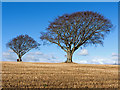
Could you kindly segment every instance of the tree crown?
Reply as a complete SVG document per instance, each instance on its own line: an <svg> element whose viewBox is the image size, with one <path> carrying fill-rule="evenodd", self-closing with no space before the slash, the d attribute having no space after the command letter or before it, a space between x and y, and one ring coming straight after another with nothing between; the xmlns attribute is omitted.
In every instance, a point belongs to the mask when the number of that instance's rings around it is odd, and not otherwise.
<svg viewBox="0 0 120 90"><path fill-rule="evenodd" d="M16 38L14 38L6 44L6 46L13 50L16 54L22 56L29 51L34 48L38 48L40 45L40 44L36 42L33 38L27 35L21 35L17 36Z"/></svg>
<svg viewBox="0 0 120 90"><path fill-rule="evenodd" d="M85 11L83 12L77 12L70 14L65 14L62 16L60 16L57 18L52 22L49 25L46 32L41 32L41 34L42 34L40 38L43 40L50 41L48 42L54 43L61 47L64 51L72 50L73 52L79 48L79 47L83 45L84 46L91 44L95 45L99 44L103 44L103 42L105 35L109 33L112 29L113 26L111 22L103 16L96 12L89 11Z"/></svg>

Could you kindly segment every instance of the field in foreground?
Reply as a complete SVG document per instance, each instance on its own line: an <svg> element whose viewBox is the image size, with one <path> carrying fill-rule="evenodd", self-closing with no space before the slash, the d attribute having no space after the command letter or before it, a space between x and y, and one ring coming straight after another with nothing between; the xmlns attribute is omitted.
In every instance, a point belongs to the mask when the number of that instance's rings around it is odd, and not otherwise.
<svg viewBox="0 0 120 90"><path fill-rule="evenodd" d="M76 64L58 63L41 63L23 62L2 62L2 87L7 88L13 88L11 87L18 88L117 88L118 86L118 65L102 65Z"/></svg>

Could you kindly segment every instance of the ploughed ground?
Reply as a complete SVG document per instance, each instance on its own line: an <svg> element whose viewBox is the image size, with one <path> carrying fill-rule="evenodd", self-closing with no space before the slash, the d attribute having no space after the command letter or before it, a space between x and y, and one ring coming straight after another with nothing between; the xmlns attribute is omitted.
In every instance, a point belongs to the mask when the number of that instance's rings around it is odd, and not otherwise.
<svg viewBox="0 0 120 90"><path fill-rule="evenodd" d="M7 88L118 88L118 65L102 65L88 64L84 64L66 63L42 63L24 62L2 62L2 87Z"/></svg>

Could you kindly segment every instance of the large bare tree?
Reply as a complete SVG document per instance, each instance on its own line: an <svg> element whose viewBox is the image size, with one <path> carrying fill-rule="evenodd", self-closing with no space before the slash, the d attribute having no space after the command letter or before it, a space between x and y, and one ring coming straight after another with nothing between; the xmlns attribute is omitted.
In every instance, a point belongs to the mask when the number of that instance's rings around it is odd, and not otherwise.
<svg viewBox="0 0 120 90"><path fill-rule="evenodd" d="M65 14L62 16L60 16L57 18L52 22L51 21L46 31L47 32L41 32L41 36L40 39L46 41L48 41L57 45L67 53L67 58L66 62L72 62L72 57L74 52L80 47L85 46L91 44L95 45L99 44L103 44L103 42L105 35L109 33L112 29L113 25L112 24L108 19L96 12L88 11L84 11L82 12L78 12L70 14Z"/></svg>
<svg viewBox="0 0 120 90"><path fill-rule="evenodd" d="M18 58L18 61L22 61L22 59L21 59L23 55L27 53L29 51L34 48L39 48L37 47L41 45L40 44L36 42L33 38L27 35L21 35L17 36L16 38L14 38L6 44L6 46L13 50L18 56L19 60Z"/></svg>

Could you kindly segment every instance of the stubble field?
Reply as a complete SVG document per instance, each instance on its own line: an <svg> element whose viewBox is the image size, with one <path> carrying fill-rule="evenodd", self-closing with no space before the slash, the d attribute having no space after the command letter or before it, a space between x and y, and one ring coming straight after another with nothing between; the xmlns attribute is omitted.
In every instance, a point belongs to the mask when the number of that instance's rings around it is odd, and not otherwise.
<svg viewBox="0 0 120 90"><path fill-rule="evenodd" d="M41 63L23 62L2 62L2 87L5 88L118 88L118 65L105 65L83 64L79 64L71 63L73 64L61 63Z"/></svg>

